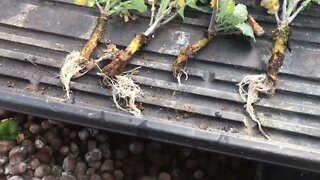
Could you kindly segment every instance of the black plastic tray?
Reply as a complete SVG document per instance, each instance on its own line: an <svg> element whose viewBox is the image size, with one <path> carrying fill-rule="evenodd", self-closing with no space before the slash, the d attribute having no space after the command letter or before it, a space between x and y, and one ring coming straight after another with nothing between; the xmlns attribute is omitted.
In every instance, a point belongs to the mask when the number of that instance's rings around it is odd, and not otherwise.
<svg viewBox="0 0 320 180"><path fill-rule="evenodd" d="M71 50L80 50L89 36L98 15L97 11L73 5L69 1L17 0L1 0L0 5L0 107L7 109L44 117L147 138L154 139L247 158L320 172L320 70L320 8L317 6L303 13L293 24L291 42L292 53L287 52L285 62L281 72L276 95L263 99L255 106L265 131L273 138L269 142L259 135L249 136L243 122L247 116L243 109L243 103L238 94L235 84L241 80L244 75L250 74L263 73L269 56L271 30L275 27L273 17L266 15L262 9L249 8L250 12L265 28L268 33L265 37L259 38L252 47L244 39L231 37L219 37L188 63L189 81L182 81L183 85L179 86L173 77L171 71L171 65L180 48L198 39L206 28L210 17L210 13L201 13L187 12L185 23L177 20L160 29L147 47L133 59L128 69L141 65L140 74L133 78L143 89L145 96L137 100L144 105L143 118L138 118L116 109L113 105L109 90L101 88L98 83L100 79L94 71L70 84L76 100L73 104L66 103L63 98L65 93L58 79L51 74L40 70L24 59L32 60L41 67L58 74L63 59ZM145 30L148 23L148 16L141 16L136 22L124 23L117 17L109 21L105 35L97 51L99 54L106 42L113 42L121 48L127 45L133 36Z"/></svg>

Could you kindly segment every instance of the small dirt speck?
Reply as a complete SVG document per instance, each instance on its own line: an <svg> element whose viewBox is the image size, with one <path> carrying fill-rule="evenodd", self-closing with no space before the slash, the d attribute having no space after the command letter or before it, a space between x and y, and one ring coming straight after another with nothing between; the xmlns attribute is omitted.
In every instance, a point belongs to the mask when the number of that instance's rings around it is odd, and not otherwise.
<svg viewBox="0 0 320 180"><path fill-rule="evenodd" d="M16 84L16 81L12 80L8 81L7 82L7 87L12 88L14 88Z"/></svg>

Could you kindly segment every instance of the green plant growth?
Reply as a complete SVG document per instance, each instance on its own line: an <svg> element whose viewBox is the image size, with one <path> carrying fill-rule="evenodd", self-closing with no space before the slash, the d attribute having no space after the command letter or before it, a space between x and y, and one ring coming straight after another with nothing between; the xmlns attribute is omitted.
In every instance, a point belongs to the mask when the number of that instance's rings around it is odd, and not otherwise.
<svg viewBox="0 0 320 180"><path fill-rule="evenodd" d="M148 9L143 0L129 0L125 1L117 0L74 0L75 4L82 5L86 5L92 8L95 4L99 8L100 14L96 22L96 24L91 35L89 39L81 51L74 51L69 54L64 60L60 73L60 79L66 91L67 98L70 99L70 83L71 79L77 78L85 74L92 69L97 66L98 61L90 59L90 57L98 42L101 38L105 28L108 19L115 15L122 14L128 14L132 10L136 10L140 12L144 12Z"/></svg>
<svg viewBox="0 0 320 180"><path fill-rule="evenodd" d="M128 111L132 113L137 116L141 116L141 111L136 107L135 103L135 98L141 95L141 90L134 84L132 79L130 78L130 74L122 74L125 67L129 62L132 56L138 51L151 39L151 35L153 35L158 28L164 25L172 20L179 15L183 20L184 16L184 11L186 7L189 7L198 10L203 10L196 5L197 0L161 0L160 5L157 9L156 4L156 0L150 0L149 2L151 6L151 17L149 26L146 31L134 37L131 42L127 47L127 48L116 53L116 55L112 58L112 62L103 68L101 74L104 78L112 87L113 99L117 107L122 110ZM119 99L124 99L126 107L124 108L120 107L118 103Z"/></svg>
<svg viewBox="0 0 320 180"><path fill-rule="evenodd" d="M262 0L261 5L268 9L268 13L274 13L277 24L277 28L274 30L272 40L271 56L269 60L267 70L265 74L255 75L246 75L243 79L239 84L239 92L242 98L246 103L246 110L252 119L252 120L256 122L261 133L268 139L270 138L263 130L259 121L254 111L252 104L256 103L259 99L259 93L262 93L270 95L274 94L276 86L278 72L281 67L283 62L285 58L285 52L288 46L291 32L290 31L290 24L297 16L297 15L313 2L320 4L320 0L284 0L281 9L281 13L279 16L279 8L280 10L279 0ZM246 91L243 86L247 86L248 88Z"/></svg>
<svg viewBox="0 0 320 180"><path fill-rule="evenodd" d="M186 0L188 1L180 0L162 0L158 9L155 6L156 1L153 0L149 2L151 5L151 14L152 12L150 23L148 29L144 32L134 37L133 39L126 49L121 51L117 56L113 58L113 61L102 69L103 74L109 77L114 77L121 74L124 68L129 62L131 58L136 52L140 50L142 46L146 44L150 38L151 35L161 26L169 22L177 16L184 18L184 10L186 6L199 10L201 10L201 8L197 6L195 0Z"/></svg>
<svg viewBox="0 0 320 180"><path fill-rule="evenodd" d="M261 31L262 29L254 20L248 13L246 6L242 4L238 4L236 5L234 0L212 0L211 5L213 8L210 24L207 31L203 35L197 42L182 49L181 50L173 65L173 74L180 84L180 79L183 74L185 74L187 80L186 66L190 56L198 52L202 49L212 40L217 36L221 35L240 34L246 36L255 41L254 30L255 30L254 25ZM251 23L248 23L248 19L249 19Z"/></svg>
<svg viewBox="0 0 320 180"><path fill-rule="evenodd" d="M0 140L15 140L18 134L18 125L16 121L12 119L5 119L1 121L0 126Z"/></svg>

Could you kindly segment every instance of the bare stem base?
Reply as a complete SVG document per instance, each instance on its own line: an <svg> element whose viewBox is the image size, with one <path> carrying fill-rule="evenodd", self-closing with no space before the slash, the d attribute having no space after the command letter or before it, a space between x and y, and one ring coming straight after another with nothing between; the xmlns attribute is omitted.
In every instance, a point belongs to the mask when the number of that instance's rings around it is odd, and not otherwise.
<svg viewBox="0 0 320 180"><path fill-rule="evenodd" d="M68 56L64 59L60 72L60 79L66 91L67 99L70 99L70 83L71 79L74 79L82 76L95 67L96 67L96 62L92 60L90 60L90 57L98 42L101 38L107 21L107 17L105 15L101 15L97 20L96 24L92 33L89 39L81 51L82 52L74 51L67 55Z"/></svg>
<svg viewBox="0 0 320 180"><path fill-rule="evenodd" d="M185 74L187 78L187 73L185 72L186 66L190 56L198 52L206 46L214 37L213 33L205 32L204 34L198 41L191 45L182 49L180 52L173 65L173 73L174 77L178 80L179 84L181 83L180 79L183 74Z"/></svg>
<svg viewBox="0 0 320 180"><path fill-rule="evenodd" d="M145 36L141 34L136 36L135 36L129 45L126 49L119 52L112 61L112 62L103 68L102 71L103 74L111 78L111 77L115 77L116 75L120 75L125 67L127 65L134 54L135 53L139 50L140 50L142 46L148 42L148 38Z"/></svg>
<svg viewBox="0 0 320 180"><path fill-rule="evenodd" d="M266 74L258 75L249 75L244 77L242 81L238 84L239 86L239 93L244 101L246 102L245 108L252 120L258 124L259 131L268 139L271 137L267 135L262 128L261 124L256 115L254 111L253 104L259 100L259 93L262 93L270 95L274 94L276 85L278 72L282 65L285 57L285 51L287 47L290 33L289 32L289 28L288 24L283 24L276 29L273 34L273 45L271 50L272 54L269 60ZM244 89L245 86L248 86L248 90L246 92Z"/></svg>

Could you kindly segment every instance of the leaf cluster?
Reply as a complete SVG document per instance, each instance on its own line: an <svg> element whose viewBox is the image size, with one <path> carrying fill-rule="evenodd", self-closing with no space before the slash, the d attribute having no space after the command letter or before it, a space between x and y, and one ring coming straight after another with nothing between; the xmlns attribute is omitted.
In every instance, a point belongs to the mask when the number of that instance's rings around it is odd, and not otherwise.
<svg viewBox="0 0 320 180"><path fill-rule="evenodd" d="M297 5L301 4L301 7L305 8L311 4L313 2L319 4L320 4L320 0L285 0L287 1L286 5L288 5L289 4L289 7L282 7L282 10L287 10L288 13L286 13L290 15L293 13L297 10L298 10ZM269 14L274 14L279 11L280 7L280 0L262 0L260 4L266 9L267 9ZM292 5L294 6L290 6L290 4L294 4Z"/></svg>
<svg viewBox="0 0 320 180"><path fill-rule="evenodd" d="M318 4L319 6L320 4L320 0L312 0L313 2Z"/></svg>
<svg viewBox="0 0 320 180"><path fill-rule="evenodd" d="M216 15L216 26L218 31L222 31L224 32L231 33L239 31L244 35L249 37L253 39L254 40L255 39L253 29L247 24L246 23L248 16L248 12L246 6L242 4L238 4L236 5L234 0L218 0L217 5L218 3L218 8L217 6L218 11Z"/></svg>
<svg viewBox="0 0 320 180"><path fill-rule="evenodd" d="M301 2L301 5L305 8L311 5L312 3L316 3L316 4L320 5L320 0L305 0Z"/></svg>
<svg viewBox="0 0 320 180"><path fill-rule="evenodd" d="M164 13L167 9L168 8L170 3L174 1L177 3L176 10L179 16L183 19L184 19L184 12L186 7L200 11L205 11L202 7L198 5L200 3L207 4L207 0L161 0L159 10L157 10L161 13Z"/></svg>
<svg viewBox="0 0 320 180"><path fill-rule="evenodd" d="M268 10L268 13L273 14L278 11L280 7L280 3L279 0L262 0L260 4L266 9Z"/></svg>
<svg viewBox="0 0 320 180"><path fill-rule="evenodd" d="M155 8L156 0L148 0L148 1L151 6L151 17L149 26L153 28L157 27L156 28L169 22L177 16L180 16L184 21L184 12L187 7L194 9L198 11L206 11L204 7L202 6L197 5L201 3L204 4L208 4L208 0L161 0L159 4L159 8Z"/></svg>
<svg viewBox="0 0 320 180"><path fill-rule="evenodd" d="M89 7L93 7L96 3L99 3L104 9L109 16L111 15L118 14L128 14L130 10L136 10L142 13L147 11L147 7L144 1L145 0L129 0L125 1L117 0L74 0L74 3L80 5L85 5Z"/></svg>
<svg viewBox="0 0 320 180"><path fill-rule="evenodd" d="M280 0L262 0L260 5L267 9L269 14L275 14L275 17L278 24L289 24L296 18L298 14L313 3L315 3L320 4L320 0L282 0L282 4L280 7ZM279 10L281 6L281 12L283 13L279 14Z"/></svg>
<svg viewBox="0 0 320 180"><path fill-rule="evenodd" d="M196 10L200 11L204 11L204 9L200 6L196 5L198 4L198 0L177 0L178 4L178 8L177 11L181 18L184 19L184 11L186 7L189 7ZM200 3L205 3L205 0L199 0Z"/></svg>

